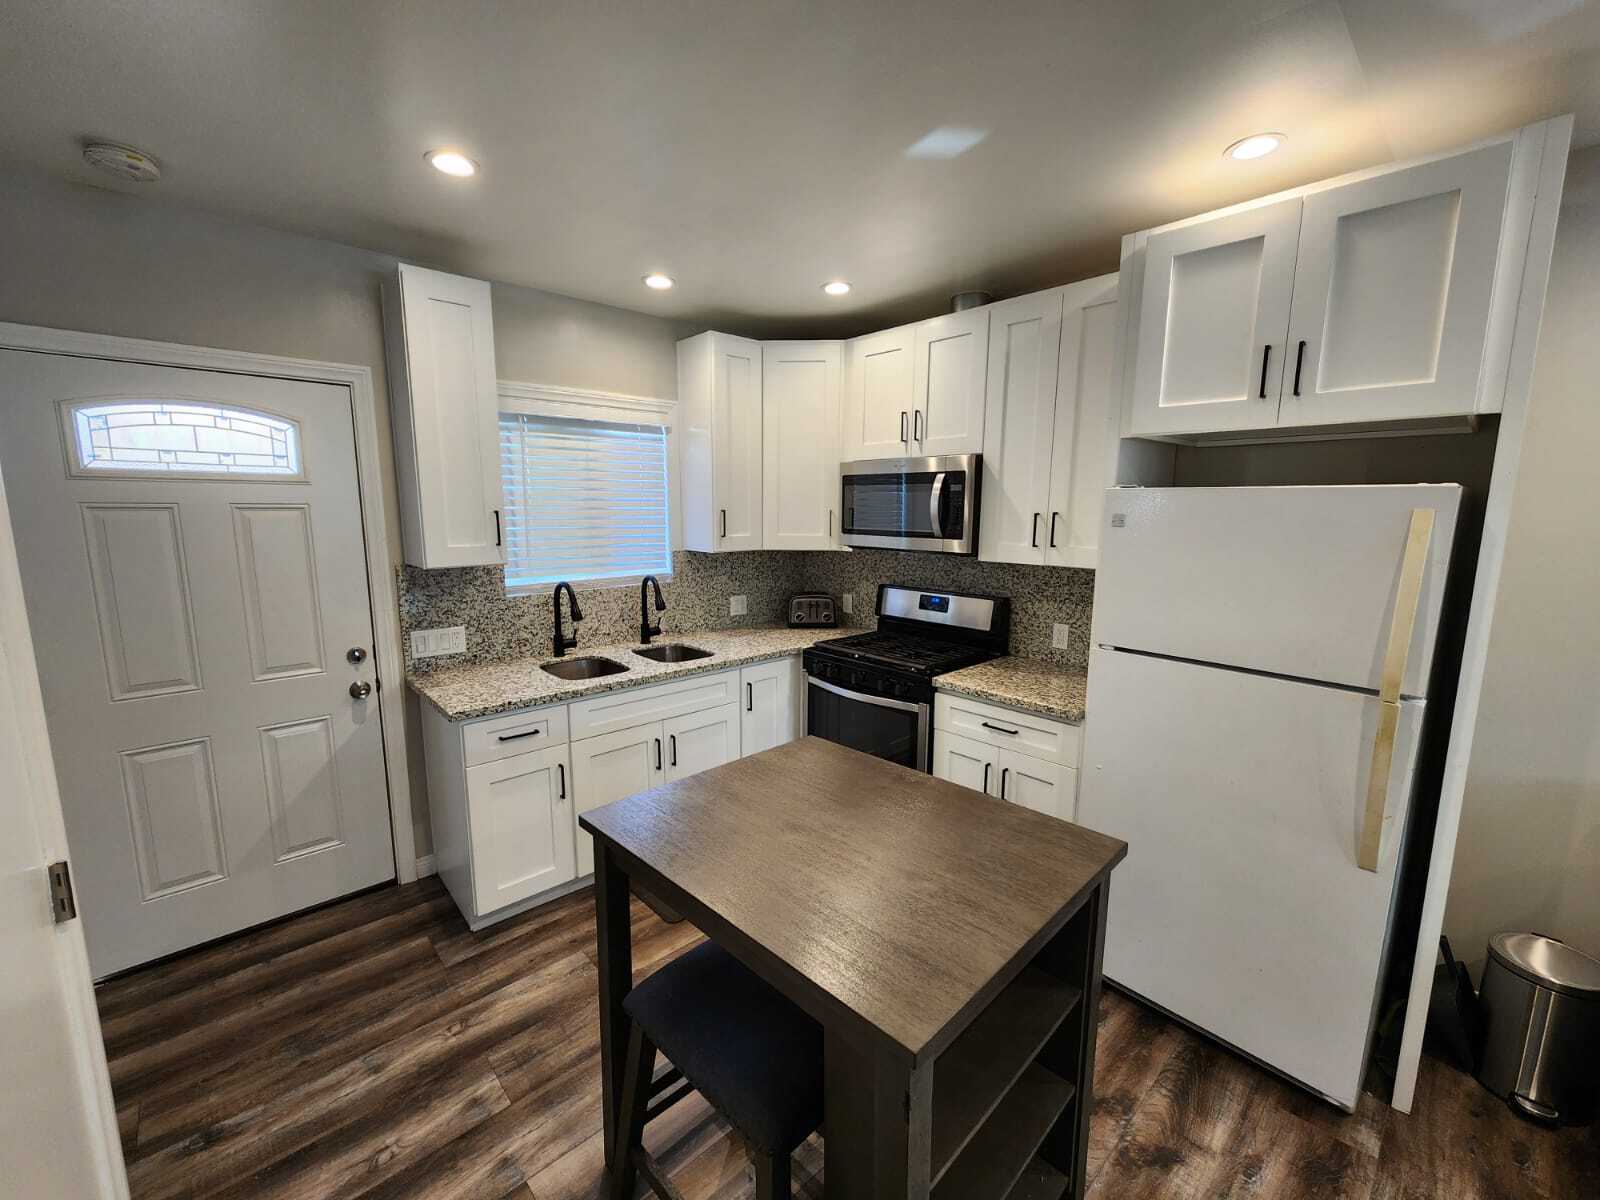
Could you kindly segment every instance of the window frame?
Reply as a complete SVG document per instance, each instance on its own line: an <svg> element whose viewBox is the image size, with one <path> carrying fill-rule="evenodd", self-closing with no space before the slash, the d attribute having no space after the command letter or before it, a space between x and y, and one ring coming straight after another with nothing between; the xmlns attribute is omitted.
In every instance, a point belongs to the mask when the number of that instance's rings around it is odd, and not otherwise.
<svg viewBox="0 0 1600 1200"><path fill-rule="evenodd" d="M498 382L498 412L540 417L619 424L651 425L663 428L666 438L668 570L655 576L664 583L673 579L673 556L682 548L678 478L679 458L675 402L654 398L557 386L514 383L502 380ZM580 590L593 591L639 587L645 576L575 578L571 582ZM513 584L507 578L503 588L507 596L540 595L550 592L551 584Z"/></svg>

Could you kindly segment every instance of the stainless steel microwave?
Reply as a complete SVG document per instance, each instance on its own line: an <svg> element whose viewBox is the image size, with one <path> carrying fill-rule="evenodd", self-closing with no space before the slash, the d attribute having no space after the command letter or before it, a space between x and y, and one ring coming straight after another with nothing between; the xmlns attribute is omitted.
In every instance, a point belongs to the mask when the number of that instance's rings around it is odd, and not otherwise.
<svg viewBox="0 0 1600 1200"><path fill-rule="evenodd" d="M864 460L841 464L842 542L848 546L916 550L960 554L977 553L981 454Z"/></svg>

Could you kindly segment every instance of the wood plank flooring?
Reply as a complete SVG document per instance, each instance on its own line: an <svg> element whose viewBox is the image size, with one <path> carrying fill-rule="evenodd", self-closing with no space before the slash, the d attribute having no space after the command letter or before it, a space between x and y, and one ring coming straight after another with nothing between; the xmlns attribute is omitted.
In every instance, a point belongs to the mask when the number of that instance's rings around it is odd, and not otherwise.
<svg viewBox="0 0 1600 1200"><path fill-rule="evenodd" d="M199 1200L203 1197L368 1200L576 1200L595 1196L602 1166L592 897L587 890L478 934L470 933L436 880L371 892L101 985L98 996L133 1195L138 1200ZM1563 1200L1600 1196L1600 1140L1595 1131L1546 1131L1521 1122L1467 1076L1425 1059L1415 1117L1403 1117L1372 1101L1348 1117L1109 989L1100 1012L1096 1105L1091 1128L1089 1195L1097 1200L1260 1198L1264 1200ZM649 1127L647 1141L688 1200L743 1200L754 1195L741 1146L723 1122L695 1096ZM668 926L634 903L635 972L641 978L700 939L688 923ZM821 1200L822 1149L815 1137L795 1156L795 1195Z"/></svg>

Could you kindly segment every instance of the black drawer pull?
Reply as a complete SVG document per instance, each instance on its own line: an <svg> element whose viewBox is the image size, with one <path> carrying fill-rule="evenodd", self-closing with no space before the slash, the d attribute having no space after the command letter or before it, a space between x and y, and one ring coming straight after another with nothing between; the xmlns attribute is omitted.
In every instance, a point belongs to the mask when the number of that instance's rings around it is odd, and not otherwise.
<svg viewBox="0 0 1600 1200"><path fill-rule="evenodd" d="M497 735L497 741L504 743L542 734L543 730L539 728L535 728L524 732L508 735Z"/></svg>
<svg viewBox="0 0 1600 1200"><path fill-rule="evenodd" d="M980 725L984 728L1014 736L1018 734L1020 730L1002 727L991 723L987 721L983 721Z"/></svg>

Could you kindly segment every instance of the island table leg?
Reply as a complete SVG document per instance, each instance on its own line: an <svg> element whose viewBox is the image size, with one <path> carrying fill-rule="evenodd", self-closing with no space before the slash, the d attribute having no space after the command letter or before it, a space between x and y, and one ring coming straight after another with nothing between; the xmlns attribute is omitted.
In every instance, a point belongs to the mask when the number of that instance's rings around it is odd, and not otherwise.
<svg viewBox="0 0 1600 1200"><path fill-rule="evenodd" d="M618 1114L628 1040L628 1018L622 1005L632 986L631 920L628 878L603 839L595 837L595 894L603 1120L605 1163L611 1163L617 1134Z"/></svg>
<svg viewBox="0 0 1600 1200"><path fill-rule="evenodd" d="M852 1043L834 1030L824 1029L824 1191L826 1200L927 1200L930 1194L932 1089L932 1066L916 1068L902 1058Z"/></svg>

